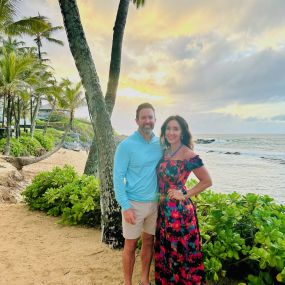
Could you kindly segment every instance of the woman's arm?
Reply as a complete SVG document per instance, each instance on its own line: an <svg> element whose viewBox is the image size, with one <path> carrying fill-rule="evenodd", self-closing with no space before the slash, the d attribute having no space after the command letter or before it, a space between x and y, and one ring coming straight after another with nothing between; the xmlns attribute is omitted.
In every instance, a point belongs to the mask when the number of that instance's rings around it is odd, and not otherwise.
<svg viewBox="0 0 285 285"><path fill-rule="evenodd" d="M186 195L185 196L184 194L185 198L189 198L199 194L200 193L212 185L212 181L207 169L203 166L193 170L193 172L198 179L199 181L195 186L188 190Z"/></svg>
<svg viewBox="0 0 285 285"><path fill-rule="evenodd" d="M200 167L193 170L193 171L195 175L198 179L199 181L193 188L186 190L187 194L183 194L181 190L175 189L169 189L168 194L171 199L181 200L185 200L186 199L194 196L197 195L212 185L212 181L207 169L203 166Z"/></svg>

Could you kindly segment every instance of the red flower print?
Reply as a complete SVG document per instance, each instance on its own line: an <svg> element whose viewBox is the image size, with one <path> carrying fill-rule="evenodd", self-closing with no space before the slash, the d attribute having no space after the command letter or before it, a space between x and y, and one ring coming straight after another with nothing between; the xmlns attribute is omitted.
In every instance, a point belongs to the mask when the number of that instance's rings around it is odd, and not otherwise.
<svg viewBox="0 0 285 285"><path fill-rule="evenodd" d="M171 212L171 217L175 219L181 218L181 214L177 211L176 210Z"/></svg>
<svg viewBox="0 0 285 285"><path fill-rule="evenodd" d="M179 221L177 219L172 225L173 229L177 232L179 232L181 228L181 225Z"/></svg>

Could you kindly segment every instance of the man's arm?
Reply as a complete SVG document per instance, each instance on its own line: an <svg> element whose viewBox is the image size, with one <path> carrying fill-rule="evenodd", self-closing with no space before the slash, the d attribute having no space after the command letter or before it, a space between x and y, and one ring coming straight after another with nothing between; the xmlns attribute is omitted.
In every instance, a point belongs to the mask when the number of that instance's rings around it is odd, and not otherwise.
<svg viewBox="0 0 285 285"><path fill-rule="evenodd" d="M128 209L132 207L129 203L126 193L125 188L125 180L128 167L129 163L129 152L126 146L126 145L121 143L117 148L115 153L114 164L114 172L113 176L115 193L116 200L117 200L123 211Z"/></svg>

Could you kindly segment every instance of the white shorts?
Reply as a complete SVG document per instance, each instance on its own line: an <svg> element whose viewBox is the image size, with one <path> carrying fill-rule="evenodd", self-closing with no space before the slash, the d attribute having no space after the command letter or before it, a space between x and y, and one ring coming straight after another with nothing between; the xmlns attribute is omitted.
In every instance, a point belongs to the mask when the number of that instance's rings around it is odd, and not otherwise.
<svg viewBox="0 0 285 285"><path fill-rule="evenodd" d="M158 203L153 201L149 202L145 202L129 201L131 205L135 212L135 221L136 223L134 225L126 222L122 213L122 221L123 235L125 239L136 239L140 237L142 231L149 234L154 235L155 235L158 207Z"/></svg>

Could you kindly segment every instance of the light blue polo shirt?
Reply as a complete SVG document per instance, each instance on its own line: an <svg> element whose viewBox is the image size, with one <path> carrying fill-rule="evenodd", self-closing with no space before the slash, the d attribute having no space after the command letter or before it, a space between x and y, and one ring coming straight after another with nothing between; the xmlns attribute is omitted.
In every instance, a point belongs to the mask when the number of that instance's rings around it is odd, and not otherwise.
<svg viewBox="0 0 285 285"><path fill-rule="evenodd" d="M113 174L115 193L116 199L124 211L132 207L128 201L148 202L157 200L157 184L156 167L162 156L162 149L159 142L159 139L153 135L150 141L146 141L138 130L119 144L116 150L114 162L114 176Z"/></svg>

